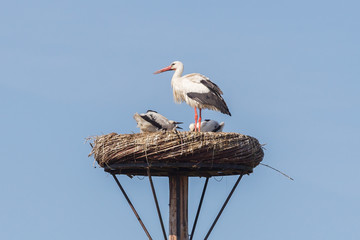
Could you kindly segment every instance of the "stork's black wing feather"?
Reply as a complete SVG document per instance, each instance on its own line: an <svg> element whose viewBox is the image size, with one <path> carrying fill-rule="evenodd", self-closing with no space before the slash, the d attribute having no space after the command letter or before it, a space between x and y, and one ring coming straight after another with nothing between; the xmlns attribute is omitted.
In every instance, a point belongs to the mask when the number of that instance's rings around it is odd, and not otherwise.
<svg viewBox="0 0 360 240"><path fill-rule="evenodd" d="M212 132L218 132L220 130L221 126L220 124L218 125L217 126L215 129L214 128Z"/></svg>
<svg viewBox="0 0 360 240"><path fill-rule="evenodd" d="M209 80L201 80L200 82L204 85L210 90L215 93L219 95L223 94L223 92L221 90L216 84Z"/></svg>
<svg viewBox="0 0 360 240"><path fill-rule="evenodd" d="M187 96L192 99L202 104L207 105L213 106L221 112L225 114L227 114L231 116L231 114L223 98L218 94L212 91L211 91L207 93L199 93L193 92L187 93Z"/></svg>
<svg viewBox="0 0 360 240"><path fill-rule="evenodd" d="M159 129L162 129L162 126L151 118L146 115L140 115L144 120L150 123L154 126Z"/></svg>
<svg viewBox="0 0 360 240"><path fill-rule="evenodd" d="M152 110L147 110L146 114L147 113L151 112L158 113L156 111Z"/></svg>

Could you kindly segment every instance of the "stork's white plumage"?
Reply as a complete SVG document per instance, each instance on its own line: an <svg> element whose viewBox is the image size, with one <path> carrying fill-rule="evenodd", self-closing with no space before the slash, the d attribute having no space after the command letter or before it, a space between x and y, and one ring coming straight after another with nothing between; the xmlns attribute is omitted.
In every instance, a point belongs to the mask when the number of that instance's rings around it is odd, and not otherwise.
<svg viewBox="0 0 360 240"><path fill-rule="evenodd" d="M133 116L137 123L137 127L139 127L141 133L150 132L154 132L162 130L173 130L177 128L183 129L181 127L177 126L177 124L181 124L183 122L176 122L172 120L168 120L167 118L153 110L148 110L145 114L141 114L135 113L134 116Z"/></svg>
<svg viewBox="0 0 360 240"><path fill-rule="evenodd" d="M221 122L220 125L217 121L213 120L206 119L205 121L202 121L200 127L198 122L198 128L201 129L201 132L222 132L222 131L224 127L224 122ZM195 131L195 124L193 123L189 125L190 132L191 131Z"/></svg>
<svg viewBox="0 0 360 240"><path fill-rule="evenodd" d="M189 105L194 108L195 112L195 132L197 129L197 123L201 123L201 109L209 109L217 111L232 116L224 100L221 95L224 94L219 87L214 83L209 80L206 76L196 73L189 74L182 76L183 70L184 69L183 64L179 61L175 61L169 66L165 68L159 70L154 73L156 74L167 71L173 70L175 71L172 78L171 83L173 89L173 93L175 102L180 103L184 101ZM199 117L198 119L197 108L199 109Z"/></svg>

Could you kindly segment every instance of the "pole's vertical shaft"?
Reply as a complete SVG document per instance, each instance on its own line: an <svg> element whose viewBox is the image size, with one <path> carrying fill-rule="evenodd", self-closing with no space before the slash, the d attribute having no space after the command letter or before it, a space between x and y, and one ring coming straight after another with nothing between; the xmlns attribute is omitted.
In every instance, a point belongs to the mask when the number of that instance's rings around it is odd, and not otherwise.
<svg viewBox="0 0 360 240"><path fill-rule="evenodd" d="M169 203L169 240L188 240L189 235L188 234L188 177L179 175L169 175L169 189L170 187L169 196L170 196Z"/></svg>

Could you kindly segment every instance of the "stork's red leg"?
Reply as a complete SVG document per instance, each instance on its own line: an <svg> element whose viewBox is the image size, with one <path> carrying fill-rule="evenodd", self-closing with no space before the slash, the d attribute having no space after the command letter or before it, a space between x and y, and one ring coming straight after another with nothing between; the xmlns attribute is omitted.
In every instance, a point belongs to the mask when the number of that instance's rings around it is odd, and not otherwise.
<svg viewBox="0 0 360 240"><path fill-rule="evenodd" d="M202 109L200 107L199 109L199 117L198 121L199 123L198 130L200 133L201 129L201 113Z"/></svg>
<svg viewBox="0 0 360 240"><path fill-rule="evenodd" d="M197 130L197 120L198 118L197 111L196 107L194 107L195 113L195 133Z"/></svg>

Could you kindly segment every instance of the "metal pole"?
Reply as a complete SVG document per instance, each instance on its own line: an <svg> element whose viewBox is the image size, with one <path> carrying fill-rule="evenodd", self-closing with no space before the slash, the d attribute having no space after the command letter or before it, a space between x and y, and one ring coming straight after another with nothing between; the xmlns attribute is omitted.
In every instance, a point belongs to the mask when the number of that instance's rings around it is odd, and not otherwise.
<svg viewBox="0 0 360 240"><path fill-rule="evenodd" d="M205 193L207 186L209 178L210 177L206 177L206 179L203 189L199 204L198 208L194 222L190 237L190 240L194 239L193 238L194 233L197 223L198 218L201 208Z"/></svg>
<svg viewBox="0 0 360 240"><path fill-rule="evenodd" d="M134 207L127 195L126 193L115 174L112 174L113 177L123 194L131 208L135 215L142 227L144 231L149 239L149 240L153 240L152 239L150 235L142 221Z"/></svg>
<svg viewBox="0 0 360 240"><path fill-rule="evenodd" d="M205 240L207 240L210 234L218 220L223 211L231 197L237 186L241 179L243 175L242 173L237 180L234 186L229 194L220 211L214 221L207 234L204 239Z"/></svg>
<svg viewBox="0 0 360 240"><path fill-rule="evenodd" d="M152 191L156 206L158 215L160 222L163 234L165 240L167 240L167 237L164 225L161 214L157 198L155 190L152 179L150 172L150 168L148 168L147 171L151 187Z"/></svg>

